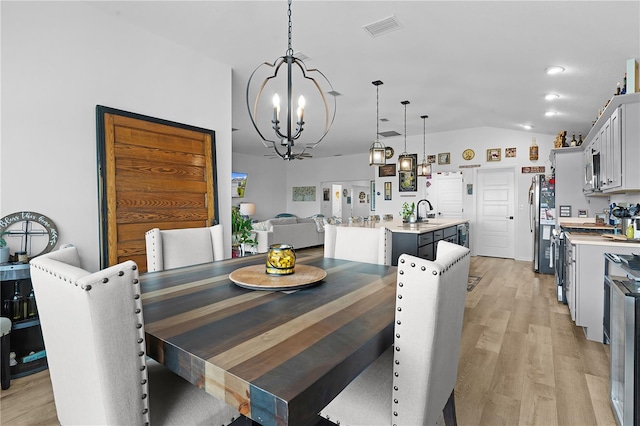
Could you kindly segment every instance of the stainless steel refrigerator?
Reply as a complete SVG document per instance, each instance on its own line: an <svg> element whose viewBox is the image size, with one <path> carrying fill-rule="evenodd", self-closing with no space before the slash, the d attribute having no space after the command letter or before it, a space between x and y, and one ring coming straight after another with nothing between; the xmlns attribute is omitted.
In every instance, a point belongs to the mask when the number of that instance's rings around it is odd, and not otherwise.
<svg viewBox="0 0 640 426"><path fill-rule="evenodd" d="M533 265L533 271L548 274L554 274L554 252L552 247L553 231L555 227L555 194L554 182L547 179L543 174L533 176L529 194L530 212L530 229L533 234L533 252L534 256Z"/></svg>

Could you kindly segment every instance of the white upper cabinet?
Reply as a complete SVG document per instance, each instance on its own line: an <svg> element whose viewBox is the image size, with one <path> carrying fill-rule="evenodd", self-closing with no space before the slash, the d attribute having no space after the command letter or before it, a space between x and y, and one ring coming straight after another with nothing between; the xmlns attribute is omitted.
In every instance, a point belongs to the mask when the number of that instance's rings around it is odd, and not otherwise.
<svg viewBox="0 0 640 426"><path fill-rule="evenodd" d="M640 93L634 93L625 95L614 96L605 110L585 139L585 149L583 157L583 172L585 176L585 183L583 189L586 194L613 193L632 191L640 191Z"/></svg>

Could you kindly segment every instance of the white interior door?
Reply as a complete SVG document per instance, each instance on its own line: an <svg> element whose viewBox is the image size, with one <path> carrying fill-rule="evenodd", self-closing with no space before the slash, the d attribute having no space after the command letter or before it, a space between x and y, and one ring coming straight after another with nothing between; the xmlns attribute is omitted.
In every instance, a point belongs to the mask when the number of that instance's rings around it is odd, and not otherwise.
<svg viewBox="0 0 640 426"><path fill-rule="evenodd" d="M356 216L367 217L370 210L369 203L367 203L368 195L370 191L370 188L366 186L358 186L354 185L352 188L352 199L351 203L352 209L352 216Z"/></svg>
<svg viewBox="0 0 640 426"><path fill-rule="evenodd" d="M342 185L337 184L333 184L332 187L331 199L332 201L332 216L342 219L342 198L343 198L342 194L343 188L342 190Z"/></svg>
<svg viewBox="0 0 640 426"><path fill-rule="evenodd" d="M463 218L463 177L461 172L452 172L450 173L439 173L435 176L436 194L435 206L436 212L436 217L441 218Z"/></svg>
<svg viewBox="0 0 640 426"><path fill-rule="evenodd" d="M476 211L477 215L477 223L475 228L476 255L506 258L515 258L514 192L515 180L515 174L513 169L477 170L477 185L478 191Z"/></svg>

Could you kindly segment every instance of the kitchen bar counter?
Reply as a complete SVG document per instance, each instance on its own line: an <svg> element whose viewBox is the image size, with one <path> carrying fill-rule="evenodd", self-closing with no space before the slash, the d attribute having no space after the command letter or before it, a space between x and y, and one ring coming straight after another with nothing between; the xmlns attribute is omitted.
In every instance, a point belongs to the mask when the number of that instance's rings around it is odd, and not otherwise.
<svg viewBox="0 0 640 426"><path fill-rule="evenodd" d="M437 252L437 243L442 240L453 243L468 246L468 226L458 226L468 223L468 220L458 219L429 219L425 222L413 223L403 223L400 218L392 221L380 221L362 225L352 224L347 226L369 226L378 228L385 227L392 231L392 265L396 267L399 256L404 253L430 260L435 260Z"/></svg>
<svg viewBox="0 0 640 426"><path fill-rule="evenodd" d="M466 223L470 220L466 219L428 219L427 222L422 222L411 224L407 223L403 223L401 219L395 219L392 221L379 221L347 224L345 224L339 226L361 227L368 227L377 228L386 227L394 233L420 234L422 233L436 231Z"/></svg>

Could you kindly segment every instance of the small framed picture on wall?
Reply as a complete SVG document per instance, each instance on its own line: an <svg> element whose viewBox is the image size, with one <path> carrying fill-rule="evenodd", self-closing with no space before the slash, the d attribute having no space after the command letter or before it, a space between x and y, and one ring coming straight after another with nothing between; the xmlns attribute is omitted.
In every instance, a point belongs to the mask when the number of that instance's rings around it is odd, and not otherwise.
<svg viewBox="0 0 640 426"><path fill-rule="evenodd" d="M494 148L490 149L487 149L487 161L490 162L500 161L501 159L501 149L499 148Z"/></svg>

